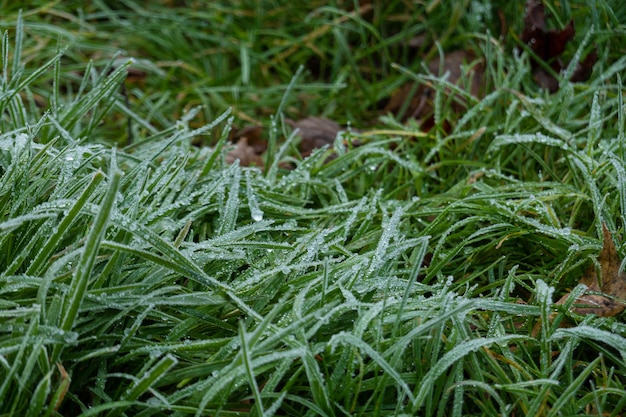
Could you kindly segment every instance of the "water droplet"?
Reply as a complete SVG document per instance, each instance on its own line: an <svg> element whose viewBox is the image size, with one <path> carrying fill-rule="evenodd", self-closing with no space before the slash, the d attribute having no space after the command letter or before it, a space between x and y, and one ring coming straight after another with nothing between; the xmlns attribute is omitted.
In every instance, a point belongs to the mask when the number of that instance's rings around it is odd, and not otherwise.
<svg viewBox="0 0 626 417"><path fill-rule="evenodd" d="M263 220L263 212L259 210L258 210L251 212L252 218L253 220L257 222Z"/></svg>

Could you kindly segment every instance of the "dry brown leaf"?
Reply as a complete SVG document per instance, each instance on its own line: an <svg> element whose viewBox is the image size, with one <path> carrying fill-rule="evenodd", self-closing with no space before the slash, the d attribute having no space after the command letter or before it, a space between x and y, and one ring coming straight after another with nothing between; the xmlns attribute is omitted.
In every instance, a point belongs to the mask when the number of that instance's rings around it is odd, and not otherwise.
<svg viewBox="0 0 626 417"><path fill-rule="evenodd" d="M242 129L234 130L231 136L231 141L236 142L235 148L231 150L226 154L225 159L227 163L231 164L238 159L241 166L255 166L262 167L264 164L262 156L268 146L261 135L262 131L262 127L258 126L251 126Z"/></svg>
<svg viewBox="0 0 626 417"><path fill-rule="evenodd" d="M600 276L598 276L594 265L591 265L578 282L587 286L589 292L577 298L572 308L573 312L583 315L588 314L595 314L602 317L609 317L617 315L626 308L626 273L620 270L621 260L615 246L610 233L603 223L603 248L598 258L598 262L600 265ZM555 304L562 304L566 302L570 294L566 294Z"/></svg>
<svg viewBox="0 0 626 417"><path fill-rule="evenodd" d="M594 48L594 50L588 54L582 62L578 62L570 80L570 81L575 82L580 82L585 81L589 79L593 70L593 65L597 62L598 56L597 49Z"/></svg>
<svg viewBox="0 0 626 417"><path fill-rule="evenodd" d="M547 30L546 25L545 7L541 0L528 0L524 22L524 30L521 36L521 40L528 45L538 58L550 64L551 68L558 74L563 68L563 64L559 57L564 51L568 42L573 39L575 32L574 23L572 19L563 30ZM553 75L540 66L538 61L532 60L533 76L536 82L544 88L553 93L559 89L559 82ZM593 66L597 60L597 52L591 52L582 62L578 63L570 81L574 82L587 80L591 74Z"/></svg>
<svg viewBox="0 0 626 417"><path fill-rule="evenodd" d="M574 23L572 19L563 30L546 30L546 24L545 9L542 0L529 0L527 3L526 14L524 20L525 27L521 37L522 41L528 44L535 54L544 61L548 61L559 56L564 52L566 45L575 35Z"/></svg>
<svg viewBox="0 0 626 417"><path fill-rule="evenodd" d="M259 155L266 151L267 147L267 141L262 137L263 128L260 126L249 126L239 129L234 128L230 136L230 141L236 143L243 137L245 137L247 142L248 146L254 148L255 153L259 154Z"/></svg>
<svg viewBox="0 0 626 417"><path fill-rule="evenodd" d="M325 118L315 117L309 117L296 121L289 118L284 121L294 129L298 129L298 133L301 138L299 146L300 152L305 156L311 153L314 149L322 147L326 145L332 145L338 133L343 130L340 125L333 121Z"/></svg>
<svg viewBox="0 0 626 417"><path fill-rule="evenodd" d="M231 150L226 154L225 159L227 163L231 164L238 160L241 166L254 166L263 167L263 159L260 155L256 153L253 147L248 144L248 140L246 137L242 137L236 144L235 148Z"/></svg>

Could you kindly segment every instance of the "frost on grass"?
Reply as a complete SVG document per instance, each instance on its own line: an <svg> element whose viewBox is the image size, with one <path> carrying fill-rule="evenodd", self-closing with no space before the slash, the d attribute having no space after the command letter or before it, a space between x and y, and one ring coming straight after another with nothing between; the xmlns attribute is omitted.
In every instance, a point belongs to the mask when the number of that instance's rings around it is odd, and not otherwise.
<svg viewBox="0 0 626 417"><path fill-rule="evenodd" d="M263 220L264 212L260 209L257 196L252 184L251 176L249 171L246 171L246 191L250 212L252 219L256 222Z"/></svg>
<svg viewBox="0 0 626 417"><path fill-rule="evenodd" d="M561 139L551 137L538 132L537 134L528 134L500 135L496 137L489 147L489 151L493 152L499 148L507 145L526 144L539 144L558 148L564 151L569 151L571 150L568 144Z"/></svg>

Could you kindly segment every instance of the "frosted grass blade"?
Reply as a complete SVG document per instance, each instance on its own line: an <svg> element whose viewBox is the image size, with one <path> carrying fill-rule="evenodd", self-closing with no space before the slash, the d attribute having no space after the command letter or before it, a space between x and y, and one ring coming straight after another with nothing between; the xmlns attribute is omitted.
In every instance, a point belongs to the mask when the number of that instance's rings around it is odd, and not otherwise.
<svg viewBox="0 0 626 417"><path fill-rule="evenodd" d="M0 234L5 234L10 232L20 227L25 224L38 220L54 217L57 214L53 213L37 213L35 214L28 214L15 217L0 223Z"/></svg>
<svg viewBox="0 0 626 417"><path fill-rule="evenodd" d="M23 42L24 36L24 24L22 11L20 8L18 15L15 30L15 43L13 57L12 74L14 75L19 73L22 65L21 59L22 55Z"/></svg>
<svg viewBox="0 0 626 417"><path fill-rule="evenodd" d="M230 183L230 187L225 204L221 207L220 212L219 226L217 234L222 235L230 232L234 230L239 210L239 194L241 170L236 162L229 170L232 177Z"/></svg>
<svg viewBox="0 0 626 417"><path fill-rule="evenodd" d="M462 344L455 347L446 353L437 363L433 365L420 383L418 391L414 399L411 394L412 409L414 413L417 413L423 404L426 398L432 391L435 381L451 366L461 358L481 348L495 343L502 344L512 341L530 339L526 336L509 335L500 337L476 339L467 341Z"/></svg>
<svg viewBox="0 0 626 417"><path fill-rule="evenodd" d="M588 377L592 372L597 371L597 367L602 357L597 357L596 359L586 365L580 374L567 386L554 403L547 414L548 417L559 416L566 414L570 414L574 411L576 413L580 412L580 410L568 410L567 407L572 407L573 398L578 391L586 383L588 383Z"/></svg>
<svg viewBox="0 0 626 417"><path fill-rule="evenodd" d="M122 396L121 401L131 402L135 401L143 394L147 391L156 383L173 367L179 362L172 354L167 354L145 373L135 380ZM116 408L107 414L107 417L114 417L119 415L125 407L121 406Z"/></svg>
<svg viewBox="0 0 626 417"><path fill-rule="evenodd" d="M56 228L56 230L50 237L32 261L25 274L36 275L41 273L41 268L43 263L48 260L49 256L69 227L79 214L82 209L92 195L97 186L103 181L104 175L101 171L97 171L93 176L90 182L72 206Z"/></svg>
<svg viewBox="0 0 626 417"><path fill-rule="evenodd" d="M254 374L254 370L252 362L250 347L248 338L242 320L239 323L239 330L242 358L246 373L247 378L255 400L255 407L260 417L265 415L263 403L257 382Z"/></svg>
<svg viewBox="0 0 626 417"><path fill-rule="evenodd" d="M599 102L599 93L597 90L594 94L592 104L589 120L588 127L588 135L586 143L586 152L588 156L591 156L593 150L596 146L597 142L600 138L602 125L602 119L601 110Z"/></svg>
<svg viewBox="0 0 626 417"><path fill-rule="evenodd" d="M398 388L413 404L417 401L406 382L398 372L374 349L364 341L349 333L343 332L332 337L330 341L330 346L334 348L340 344L346 344L357 348L365 353L398 384Z"/></svg>
<svg viewBox="0 0 626 417"><path fill-rule="evenodd" d="M577 337L582 340L589 339L602 343L604 343L612 347L618 351L624 360L626 360L626 338L618 334L586 325L580 325L575 327L557 329L553 334L551 338L555 340L561 339L567 337Z"/></svg>
<svg viewBox="0 0 626 417"><path fill-rule="evenodd" d="M59 123L68 131L84 116L97 105L116 94L120 84L126 76L128 67L132 64L132 60L130 60L117 68L102 82L96 86L93 90L88 93L77 103L71 106L60 119Z"/></svg>
<svg viewBox="0 0 626 417"><path fill-rule="evenodd" d="M398 307L396 319L393 332L395 334L397 333L402 319L402 315L404 311L412 289L417 279L423 263L424 257L428 248L429 236L421 237L421 243L416 248L416 253L410 273L408 281L400 303Z"/></svg>
<svg viewBox="0 0 626 417"><path fill-rule="evenodd" d="M71 281L68 295L63 303L60 327L63 331L69 331L73 326L84 297L94 264L97 253L107 227L116 199L122 173L112 164L108 189L90 232L87 238L79 264ZM62 346L58 344L52 356L54 363L60 354Z"/></svg>
<svg viewBox="0 0 626 417"><path fill-rule="evenodd" d="M246 192L248 203L249 208L252 219L256 222L263 220L264 212L260 209L258 201L257 195L252 185L252 181L250 171L246 171Z"/></svg>
<svg viewBox="0 0 626 417"><path fill-rule="evenodd" d="M26 417L41 417L41 411L44 407L45 400L47 399L50 393L51 389L51 377L53 372L52 370L41 378L34 391L30 400L29 408L27 412Z"/></svg>

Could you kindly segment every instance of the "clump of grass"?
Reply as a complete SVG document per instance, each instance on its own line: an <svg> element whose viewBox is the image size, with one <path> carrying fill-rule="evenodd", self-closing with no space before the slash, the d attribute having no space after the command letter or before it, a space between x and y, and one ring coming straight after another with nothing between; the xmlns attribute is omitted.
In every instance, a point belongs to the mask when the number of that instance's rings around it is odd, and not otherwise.
<svg viewBox="0 0 626 417"><path fill-rule="evenodd" d="M273 108L291 112L290 104L305 93L331 112L344 105L340 80L357 73L365 89L349 98L369 97L347 109L343 117L367 115L378 96L372 94L389 74L359 71L369 61L383 65L404 37L433 28L448 15L458 17L459 29L441 36L449 43L478 26L480 14L464 17L439 5L430 10L432 23L412 15L396 31L378 24L397 15L397 1L373 18L332 7L294 10L292 15L321 28L318 37L297 29L283 3L243 2L235 7L213 5L195 20L193 6L173 10L164 6L148 10L126 2L115 11L99 3L78 16L53 7L23 12L3 39L0 152L0 370L0 415L491 415L619 414L624 405L626 330L618 318L577 317L552 303L557 294L575 286L579 275L599 251L602 221L620 235L626 209L624 163L624 110L620 75L626 65L614 50L602 57L589 83L563 86L553 97L533 87L526 60L493 50L494 39L481 43L494 89L459 116L446 98L443 81L435 79L437 122L431 133L419 134L387 117L379 122L383 128L354 133L303 160L288 149L277 153L296 166L287 172L278 158L263 170L224 162L229 125L245 116L264 117ZM338 45L342 54L327 63L328 81L291 81L295 64ZM138 62L162 77L122 90L128 68ZM257 37L279 34L264 18L285 24L285 42L258 49ZM120 49L132 51L134 62L112 55L79 65L85 54ZM608 5L593 16L603 29L623 19ZM347 57L352 36L368 42L372 34L381 41ZM56 30L73 43L65 50L49 33L60 18L67 24ZM581 13L594 5L566 3L562 14ZM205 42L221 49L221 55L196 53ZM270 119L278 132L287 130L279 113ZM605 42L605 31L598 29L586 42ZM219 23L219 39L200 22ZM170 67L173 52L178 48L185 61ZM442 120L457 120L448 133ZM42 38L33 38L32 28L42 29ZM419 69L407 65L403 78Z"/></svg>

